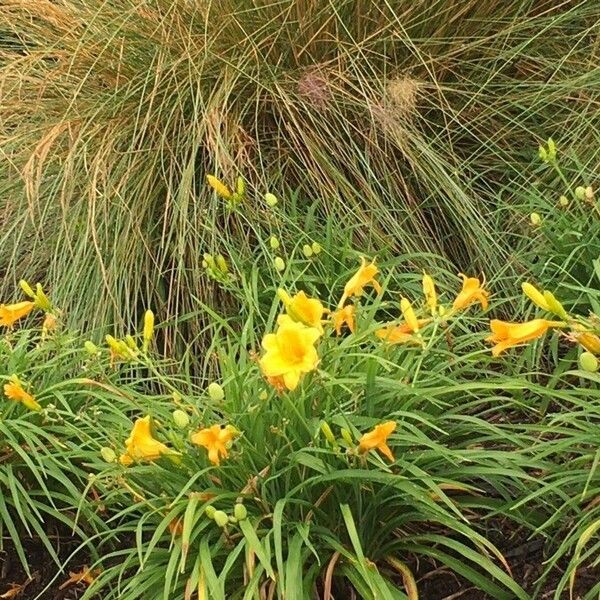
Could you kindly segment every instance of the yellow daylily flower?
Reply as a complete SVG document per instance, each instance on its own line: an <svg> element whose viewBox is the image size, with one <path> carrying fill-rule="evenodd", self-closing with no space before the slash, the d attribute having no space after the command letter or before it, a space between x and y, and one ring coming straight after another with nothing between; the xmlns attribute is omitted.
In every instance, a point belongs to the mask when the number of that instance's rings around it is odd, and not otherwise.
<svg viewBox="0 0 600 600"><path fill-rule="evenodd" d="M422 280L423 292L425 296L426 304L431 314L435 316L437 309L437 294L434 281L432 277L425 272L424 271Z"/></svg>
<svg viewBox="0 0 600 600"><path fill-rule="evenodd" d="M0 304L0 326L11 327L13 326L15 322L29 314L35 308L35 303L31 301L25 301L14 304Z"/></svg>
<svg viewBox="0 0 600 600"><path fill-rule="evenodd" d="M488 298L489 294L483 287L486 282L481 283L477 277L468 277L461 273L460 275L463 279L463 286L461 291L454 300L452 307L454 311L463 309L475 302L479 302L484 310L488 308Z"/></svg>
<svg viewBox="0 0 600 600"><path fill-rule="evenodd" d="M355 309L355 305L349 304L331 314L331 320L337 335L341 335L342 328L345 324L352 334L354 333L356 328Z"/></svg>
<svg viewBox="0 0 600 600"><path fill-rule="evenodd" d="M238 432L233 426L229 425L223 427L217 424L207 428L202 429L191 435L191 439L192 443L203 447L208 450L208 459L214 464L219 465L221 458L228 458L228 445L234 438Z"/></svg>
<svg viewBox="0 0 600 600"><path fill-rule="evenodd" d="M319 299L308 297L304 291L300 291L292 297L284 289L278 289L277 294L282 301L286 310L287 315L294 321L299 322L309 327L313 327L323 333L322 321L325 309Z"/></svg>
<svg viewBox="0 0 600 600"><path fill-rule="evenodd" d="M121 463L126 466L138 461L155 461L163 455L176 455L177 453L153 437L151 431L151 416L146 416L135 421L132 431L130 435L125 442L126 450L124 454L119 459Z"/></svg>
<svg viewBox="0 0 600 600"><path fill-rule="evenodd" d="M227 200L231 199L233 195L232 191L221 181L216 177L212 175L207 175L206 178L208 183L214 190L219 196Z"/></svg>
<svg viewBox="0 0 600 600"><path fill-rule="evenodd" d="M25 391L22 384L16 375L12 375L9 382L3 386L5 396L10 399L21 403L30 410L36 411L40 411L42 408L32 395Z"/></svg>
<svg viewBox="0 0 600 600"><path fill-rule="evenodd" d="M535 319L527 322L521 323L506 322L499 320L490 320L490 327L493 334L485 340L495 344L492 350L493 356L498 356L508 348L526 343L542 336L551 328L565 326L565 323L561 321L551 321L544 319Z"/></svg>
<svg viewBox="0 0 600 600"><path fill-rule="evenodd" d="M318 330L293 321L288 316L287 320L280 321L280 325L276 333L271 333L264 336L262 343L265 353L259 362L264 375L268 378L282 377L287 390L295 390L303 374L316 369L319 359L314 344L321 335Z"/></svg>
<svg viewBox="0 0 600 600"><path fill-rule="evenodd" d="M357 272L347 282L344 289L344 293L339 303L339 308L343 307L349 296L358 296L362 293L365 286L372 285L378 294L381 292L381 287L375 278L379 271L373 260L369 265L363 256L361 259L361 265Z"/></svg>
<svg viewBox="0 0 600 600"><path fill-rule="evenodd" d="M419 328L419 322L417 318L413 308L409 300L405 298L401 298L400 305L401 311L407 325L413 333L418 332Z"/></svg>
<svg viewBox="0 0 600 600"><path fill-rule="evenodd" d="M388 421L374 427L370 432L366 433L360 438L358 448L359 452L363 454L368 452L374 449L378 450L391 461L394 461L394 457L390 449L387 444L387 439L396 428L396 422L392 421Z"/></svg>

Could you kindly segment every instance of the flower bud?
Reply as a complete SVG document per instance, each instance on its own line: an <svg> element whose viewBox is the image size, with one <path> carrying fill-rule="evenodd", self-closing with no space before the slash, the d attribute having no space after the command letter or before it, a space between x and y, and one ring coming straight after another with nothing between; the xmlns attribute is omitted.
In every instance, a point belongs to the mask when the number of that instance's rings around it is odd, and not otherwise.
<svg viewBox="0 0 600 600"><path fill-rule="evenodd" d="M521 284L523 293L537 306L542 309L550 312L551 310L545 297L543 293L541 292L531 284L527 282Z"/></svg>
<svg viewBox="0 0 600 600"><path fill-rule="evenodd" d="M208 183L213 189L217 194L219 196L225 199L231 199L232 193L226 185L213 175L207 175L206 178Z"/></svg>
<svg viewBox="0 0 600 600"><path fill-rule="evenodd" d="M313 254L313 251L311 246L307 244L306 243L303 247L303 253L306 258L310 258Z"/></svg>
<svg viewBox="0 0 600 600"><path fill-rule="evenodd" d="M55 330L57 326L57 317L51 313L47 313L43 322L42 329L43 333L46 334L50 332Z"/></svg>
<svg viewBox="0 0 600 600"><path fill-rule="evenodd" d="M269 242L271 249L276 250L280 247L280 243L278 239L274 236L271 236L269 240Z"/></svg>
<svg viewBox="0 0 600 600"><path fill-rule="evenodd" d="M100 453L104 461L108 463L112 463L116 462L117 458L115 451L112 448L108 447L102 447L100 451Z"/></svg>
<svg viewBox="0 0 600 600"><path fill-rule="evenodd" d="M347 429L343 428L341 428L340 432L342 437L346 443L352 446L354 445L354 441L351 434Z"/></svg>
<svg viewBox="0 0 600 600"><path fill-rule="evenodd" d="M285 261L279 256L277 256L274 260L274 265L277 271L281 272L285 270Z"/></svg>
<svg viewBox="0 0 600 600"><path fill-rule="evenodd" d="M19 284L22 290L29 298L34 299L35 299L35 293L27 281L23 280L20 280Z"/></svg>
<svg viewBox="0 0 600 600"><path fill-rule="evenodd" d="M594 190L592 186L587 186L585 189L584 196L587 201L593 201L594 197Z"/></svg>
<svg viewBox="0 0 600 600"><path fill-rule="evenodd" d="M585 351L581 354L579 358L579 364L582 370L593 373L597 371L599 367L598 359L595 355L590 352Z"/></svg>
<svg viewBox="0 0 600 600"><path fill-rule="evenodd" d="M590 332L585 331L576 335L577 342L587 350L592 353L596 355L600 355L600 337Z"/></svg>
<svg viewBox="0 0 600 600"><path fill-rule="evenodd" d="M208 268L212 268L213 270L215 267L215 262L214 258L211 254L207 253L203 253L203 262L206 262Z"/></svg>
<svg viewBox="0 0 600 600"><path fill-rule="evenodd" d="M234 507L234 514L235 518L239 521L241 521L247 518L247 511L246 507L242 504L240 503L236 503Z"/></svg>
<svg viewBox="0 0 600 600"><path fill-rule="evenodd" d="M88 340L84 342L84 348L89 354L93 356L98 354L99 352L99 348L92 342Z"/></svg>
<svg viewBox="0 0 600 600"><path fill-rule="evenodd" d="M216 264L218 269L222 274L226 274L229 272L229 268L227 263L223 255L219 254L216 257Z"/></svg>
<svg viewBox="0 0 600 600"><path fill-rule="evenodd" d="M321 245L317 242L313 242L312 245L312 250L315 255L318 255L320 252L321 254L322 249Z"/></svg>
<svg viewBox="0 0 600 600"><path fill-rule="evenodd" d="M548 155L544 147L540 145L538 151L538 155L540 159L544 162L547 162L548 160Z"/></svg>
<svg viewBox="0 0 600 600"><path fill-rule="evenodd" d="M218 402L222 401L224 399L225 395L223 388L217 382L212 382L207 388L209 396L213 401Z"/></svg>
<svg viewBox="0 0 600 600"><path fill-rule="evenodd" d="M134 338L129 334L127 334L124 339L126 344L129 349L133 350L137 350L137 344Z"/></svg>
<svg viewBox="0 0 600 600"><path fill-rule="evenodd" d="M569 316L567 312L562 305L551 292L545 290L543 294L546 302L548 306L549 311L555 314L564 320L568 320Z"/></svg>
<svg viewBox="0 0 600 600"><path fill-rule="evenodd" d="M265 201L269 207L274 207L277 205L278 201L277 197L274 194L270 193L266 193L264 196Z"/></svg>
<svg viewBox="0 0 600 600"><path fill-rule="evenodd" d="M584 200L586 195L586 188L582 186L577 186L575 190L575 196L580 200Z"/></svg>
<svg viewBox="0 0 600 600"><path fill-rule="evenodd" d="M239 176L238 177L236 181L236 192L238 196L242 197L245 195L246 187L245 181L244 181L243 177Z"/></svg>
<svg viewBox="0 0 600 600"><path fill-rule="evenodd" d="M405 298L401 298L400 306L402 314L407 324L413 333L419 331L419 325L418 320L415 313L409 300Z"/></svg>
<svg viewBox="0 0 600 600"><path fill-rule="evenodd" d="M542 221L541 216L537 213L533 212L535 213L531 213L530 217L530 221L532 225L536 227L540 225Z"/></svg>
<svg viewBox="0 0 600 600"><path fill-rule="evenodd" d="M177 427L181 429L185 429L189 424L190 420L188 414L182 410L177 409L172 412L172 417L174 422Z"/></svg>
<svg viewBox="0 0 600 600"><path fill-rule="evenodd" d="M210 505L205 508L205 514L208 518L213 519L214 519L215 513L217 512L214 506Z"/></svg>
<svg viewBox="0 0 600 600"><path fill-rule="evenodd" d="M266 390L264 390L259 394L258 398L262 401L266 401L268 398L268 394Z"/></svg>
<svg viewBox="0 0 600 600"><path fill-rule="evenodd" d="M337 446L337 442L335 437L328 423L322 420L320 427L321 431L328 442L333 446Z"/></svg>
<svg viewBox="0 0 600 600"><path fill-rule="evenodd" d="M51 311L52 305L49 299L44 292L42 287L40 283L36 284L35 299L35 306L47 312Z"/></svg>
<svg viewBox="0 0 600 600"><path fill-rule="evenodd" d="M559 199L559 205L562 207L566 207L569 205L569 201L567 197L563 195L561 195Z"/></svg>
<svg viewBox="0 0 600 600"><path fill-rule="evenodd" d="M151 310L147 310L144 315L143 338L143 347L146 351L153 337L154 331L154 325L155 321L154 314Z"/></svg>
<svg viewBox="0 0 600 600"><path fill-rule="evenodd" d="M213 516L213 519L218 526L221 527L225 527L229 522L229 518L227 514L223 511L219 510L216 510Z"/></svg>

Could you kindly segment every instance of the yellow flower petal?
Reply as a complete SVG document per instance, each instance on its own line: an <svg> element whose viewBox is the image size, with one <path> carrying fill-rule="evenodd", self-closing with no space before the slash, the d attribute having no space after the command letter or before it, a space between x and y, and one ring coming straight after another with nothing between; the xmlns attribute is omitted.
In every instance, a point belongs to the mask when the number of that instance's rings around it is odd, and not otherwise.
<svg viewBox="0 0 600 600"><path fill-rule="evenodd" d="M35 306L35 303L30 301L26 301L18 303L6 305L2 304L0 306L0 326L12 327L15 322L27 315L32 311Z"/></svg>
<svg viewBox="0 0 600 600"><path fill-rule="evenodd" d="M374 261L368 264L365 258L361 257L361 265L357 272L347 282L344 289L344 293L338 305L342 309L348 297L361 295L366 285L372 285L378 294L381 293L381 287L375 278L379 271L375 265Z"/></svg>

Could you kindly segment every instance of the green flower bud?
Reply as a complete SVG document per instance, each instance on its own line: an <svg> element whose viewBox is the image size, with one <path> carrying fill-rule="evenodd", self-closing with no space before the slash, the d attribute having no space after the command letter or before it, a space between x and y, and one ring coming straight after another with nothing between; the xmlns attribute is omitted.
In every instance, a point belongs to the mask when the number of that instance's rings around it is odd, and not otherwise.
<svg viewBox="0 0 600 600"><path fill-rule="evenodd" d="M575 196L580 200L584 200L586 195L586 188L582 186L577 186L575 190Z"/></svg>
<svg viewBox="0 0 600 600"><path fill-rule="evenodd" d="M596 356L590 352L583 352L579 358L579 364L582 370L592 373L598 371L599 365L598 360Z"/></svg>
<svg viewBox="0 0 600 600"><path fill-rule="evenodd" d="M594 198L594 190L592 186L587 186L585 189L584 195L586 200L591 202Z"/></svg>
<svg viewBox="0 0 600 600"><path fill-rule="evenodd" d="M259 395L259 400L264 401L266 401L268 398L268 394L266 390L263 390Z"/></svg>
<svg viewBox="0 0 600 600"><path fill-rule="evenodd" d="M335 437L328 423L322 420L320 427L321 431L326 439L332 446L336 446L337 442Z"/></svg>
<svg viewBox="0 0 600 600"><path fill-rule="evenodd" d="M205 514L208 518L213 519L214 519L215 513L217 512L214 506L210 505L205 508Z"/></svg>
<svg viewBox="0 0 600 600"><path fill-rule="evenodd" d="M40 283L36 284L36 289L34 297L35 297L35 305L44 311L48 312L52 310L52 305L49 299L44 292L42 287Z"/></svg>
<svg viewBox="0 0 600 600"><path fill-rule="evenodd" d="M563 195L561 195L559 199L559 205L562 207L566 207L569 205L569 201L567 197Z"/></svg>
<svg viewBox="0 0 600 600"><path fill-rule="evenodd" d="M303 247L303 254L304 254L306 258L310 258L313 254L313 251L311 246L307 244L306 243Z"/></svg>
<svg viewBox="0 0 600 600"><path fill-rule="evenodd" d="M206 263L208 267L214 269L215 267L215 262L214 258L211 254L207 253L205 253L204 255L203 253L203 258Z"/></svg>
<svg viewBox="0 0 600 600"><path fill-rule="evenodd" d="M84 342L84 349L91 355L97 355L99 352L99 348L92 342L88 340Z"/></svg>
<svg viewBox="0 0 600 600"><path fill-rule="evenodd" d="M312 245L312 250L315 255L318 255L320 252L321 254L322 249L321 245L317 242L313 242Z"/></svg>
<svg viewBox="0 0 600 600"><path fill-rule="evenodd" d="M239 521L243 520L247 518L247 511L246 507L242 504L240 503L236 503L234 507L234 514L235 518Z"/></svg>
<svg viewBox="0 0 600 600"><path fill-rule="evenodd" d="M279 256L277 256L274 260L274 265L277 271L281 272L285 270L285 261Z"/></svg>
<svg viewBox="0 0 600 600"><path fill-rule="evenodd" d="M548 160L548 155L544 147L540 145L539 148L538 153L539 157L543 162L547 162Z"/></svg>
<svg viewBox="0 0 600 600"><path fill-rule="evenodd" d="M226 274L229 272L229 268L227 263L223 255L219 254L216 257L216 263L217 267L221 273Z"/></svg>
<svg viewBox="0 0 600 600"><path fill-rule="evenodd" d="M222 401L224 399L225 395L223 388L217 382L213 382L207 387L209 396L213 401L218 402Z"/></svg>
<svg viewBox="0 0 600 600"><path fill-rule="evenodd" d="M115 451L112 448L108 447L105 447L101 448L100 453L104 461L108 463L112 463L116 462L117 459Z"/></svg>
<svg viewBox="0 0 600 600"><path fill-rule="evenodd" d="M277 197L274 194L270 193L266 193L264 196L265 201L269 207L274 207L277 205L278 201Z"/></svg>
<svg viewBox="0 0 600 600"><path fill-rule="evenodd" d="M547 144L548 148L548 161L552 161L556 160L557 152L557 148L555 143L553 139L552 138L548 138Z"/></svg>
<svg viewBox="0 0 600 600"><path fill-rule="evenodd" d="M124 337L127 346L132 350L137 350L137 344L134 338L129 334Z"/></svg>
<svg viewBox="0 0 600 600"><path fill-rule="evenodd" d="M241 197L245 196L246 186L244 179L240 176L239 175L236 181L236 193Z"/></svg>
<svg viewBox="0 0 600 600"><path fill-rule="evenodd" d="M31 299L35 299L35 293L27 281L23 280L20 280L19 284L23 292Z"/></svg>
<svg viewBox="0 0 600 600"><path fill-rule="evenodd" d="M350 445L354 445L354 441L351 434L347 429L343 428L342 427L340 431L342 436L342 437L346 442L346 443Z"/></svg>
<svg viewBox="0 0 600 600"><path fill-rule="evenodd" d="M216 510L213 516L213 519L218 526L221 527L225 527L229 522L229 517L224 511Z"/></svg>
<svg viewBox="0 0 600 600"><path fill-rule="evenodd" d="M189 424L190 419L187 413L179 409L177 409L172 412L172 416L173 420L177 427L181 429L185 429Z"/></svg>
<svg viewBox="0 0 600 600"><path fill-rule="evenodd" d="M271 249L276 250L280 247L280 243L278 239L274 236L271 236L269 240L269 242Z"/></svg>
<svg viewBox="0 0 600 600"><path fill-rule="evenodd" d="M535 213L531 213L530 217L530 221L532 225L536 227L540 225L542 221L541 216L537 213L533 212Z"/></svg>

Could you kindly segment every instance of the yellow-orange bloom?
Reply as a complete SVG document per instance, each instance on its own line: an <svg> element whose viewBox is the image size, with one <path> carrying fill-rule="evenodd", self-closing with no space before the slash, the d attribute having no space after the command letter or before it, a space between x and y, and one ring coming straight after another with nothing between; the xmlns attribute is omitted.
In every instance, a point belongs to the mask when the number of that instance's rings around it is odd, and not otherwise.
<svg viewBox="0 0 600 600"><path fill-rule="evenodd" d="M32 311L35 306L35 303L30 301L24 301L19 303L6 305L2 304L0 306L0 326L12 327L15 322L27 315Z"/></svg>
<svg viewBox="0 0 600 600"><path fill-rule="evenodd" d="M295 390L303 374L316 369L318 362L318 355L314 344L321 335L318 329L305 326L288 318L287 320L280 320L280 325L276 333L271 333L264 336L262 346L266 352L260 360L261 369L267 378L282 377L287 390Z"/></svg>
<svg viewBox="0 0 600 600"><path fill-rule="evenodd" d="M152 435L151 430L151 420L150 415L135 421L132 431L130 435L125 442L126 452L120 458L120 463L126 466L138 461L153 461L158 459L162 455L175 455L177 453L169 448L164 444L155 439Z"/></svg>
<svg viewBox="0 0 600 600"><path fill-rule="evenodd" d="M206 178L208 183L215 191L219 196L223 198L228 200L232 198L232 193L230 189L226 185L213 175L207 175Z"/></svg>
<svg viewBox="0 0 600 600"><path fill-rule="evenodd" d="M323 316L325 309L322 304L318 299L308 297L302 290L292 297L283 289L279 289L277 293L284 305L287 315L294 321L299 322L309 327L313 327L323 333L322 322Z"/></svg>
<svg viewBox="0 0 600 600"><path fill-rule="evenodd" d="M495 344L492 350L493 356L497 356L507 349L514 346L520 345L538 338L544 335L550 328L557 327L562 327L566 323L559 321L551 321L544 319L536 319L522 323L515 323L498 320L490 320L490 327L493 334L485 340Z"/></svg>
<svg viewBox="0 0 600 600"><path fill-rule="evenodd" d="M457 296L453 304L453 310L460 310L465 308L475 302L479 302L484 310L488 308L488 298L489 294L483 287L484 283L480 283L479 278L473 277L468 277L463 274L459 275L463 278L463 286L461 291Z"/></svg>
<svg viewBox="0 0 600 600"><path fill-rule="evenodd" d="M234 438L238 432L233 426L229 425L223 427L217 424L210 427L202 429L191 435L191 439L192 443L203 447L208 450L208 459L214 464L219 465L221 458L227 458L228 454L228 445Z"/></svg>
<svg viewBox="0 0 600 600"><path fill-rule="evenodd" d="M432 277L425 272L424 271L422 280L423 292L425 296L426 304L431 314L435 315L437 308L437 294L434 281Z"/></svg>
<svg viewBox="0 0 600 600"><path fill-rule="evenodd" d="M351 332L354 333L356 328L355 309L354 305L349 304L331 314L331 320L337 335L341 335L342 328L345 324Z"/></svg>
<svg viewBox="0 0 600 600"><path fill-rule="evenodd" d="M392 421L388 421L374 427L370 432L366 433L360 438L358 448L360 453L365 453L376 448L378 450L391 461L394 461L394 457L390 449L387 444L387 439L396 428L396 422Z"/></svg>
<svg viewBox="0 0 600 600"><path fill-rule="evenodd" d="M21 403L30 410L38 411L42 408L32 395L26 392L17 376L13 375L8 383L4 384L4 393L7 398Z"/></svg>
<svg viewBox="0 0 600 600"><path fill-rule="evenodd" d="M371 284L378 294L381 292L381 287L375 278L379 271L375 265L374 261L368 264L365 258L361 257L361 265L357 272L347 282L344 289L344 293L339 303L339 308L343 307L348 297L360 295L363 291L364 287Z"/></svg>

